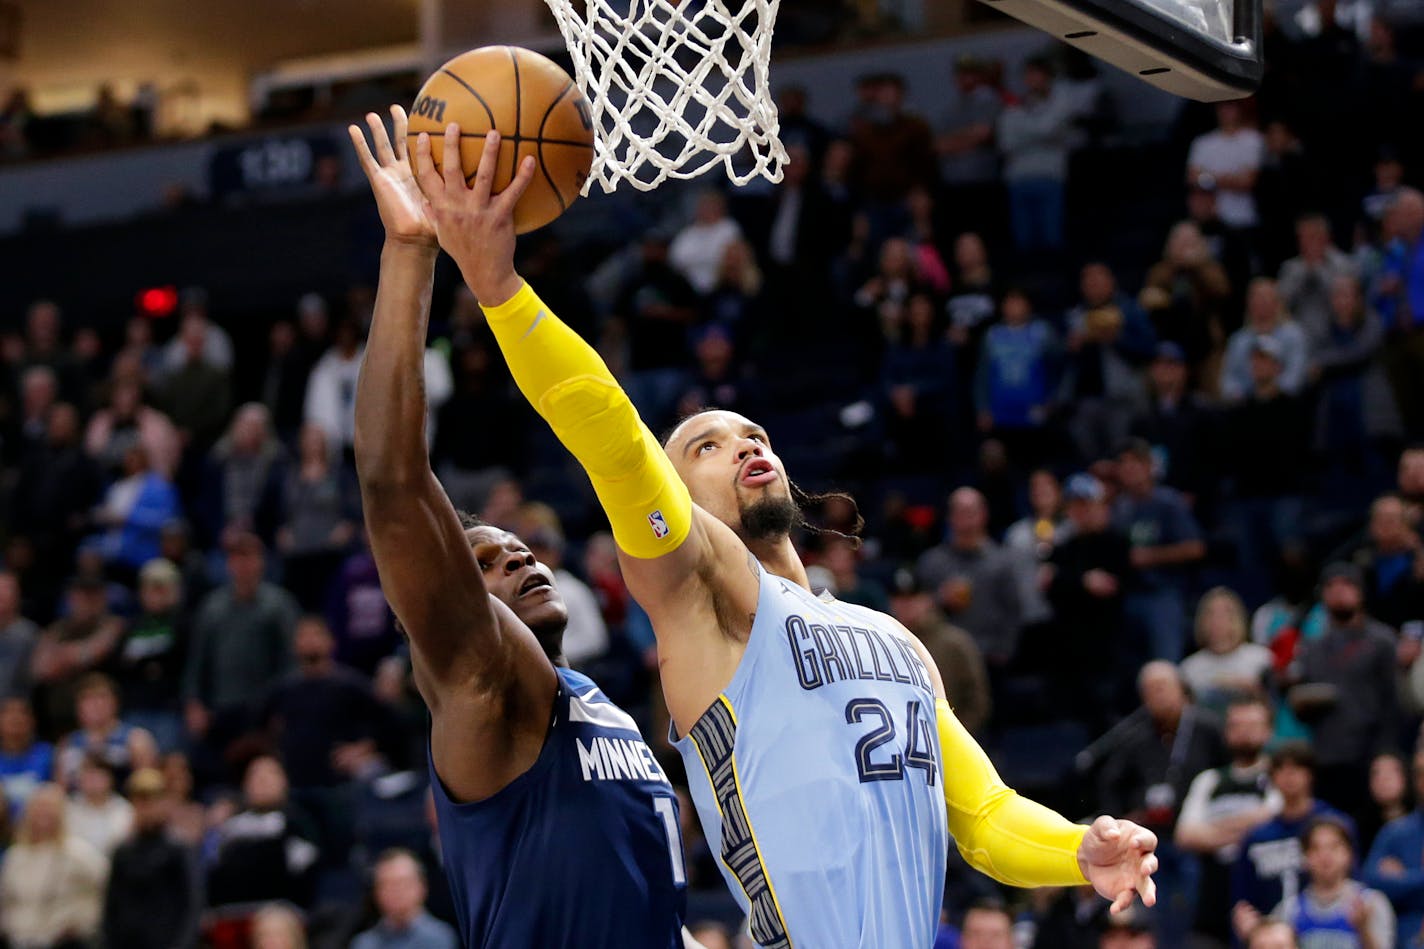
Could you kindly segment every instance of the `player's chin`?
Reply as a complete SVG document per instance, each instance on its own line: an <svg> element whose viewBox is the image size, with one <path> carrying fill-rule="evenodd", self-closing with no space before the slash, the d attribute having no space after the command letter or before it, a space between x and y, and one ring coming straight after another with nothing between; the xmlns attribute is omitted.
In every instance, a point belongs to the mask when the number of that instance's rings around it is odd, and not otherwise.
<svg viewBox="0 0 1424 949"><path fill-rule="evenodd" d="M531 629L538 629L568 622L568 611L566 605L557 591L551 587L536 591L528 597L520 600L515 614Z"/></svg>

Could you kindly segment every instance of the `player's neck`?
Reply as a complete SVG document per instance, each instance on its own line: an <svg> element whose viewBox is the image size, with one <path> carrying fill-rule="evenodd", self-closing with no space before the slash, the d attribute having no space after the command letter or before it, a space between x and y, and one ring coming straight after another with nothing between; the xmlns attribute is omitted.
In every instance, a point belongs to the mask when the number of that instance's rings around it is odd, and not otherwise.
<svg viewBox="0 0 1424 949"><path fill-rule="evenodd" d="M809 590L810 584L804 567L789 536L784 535L776 539L758 540L748 542L748 548L764 568L774 575L790 580Z"/></svg>

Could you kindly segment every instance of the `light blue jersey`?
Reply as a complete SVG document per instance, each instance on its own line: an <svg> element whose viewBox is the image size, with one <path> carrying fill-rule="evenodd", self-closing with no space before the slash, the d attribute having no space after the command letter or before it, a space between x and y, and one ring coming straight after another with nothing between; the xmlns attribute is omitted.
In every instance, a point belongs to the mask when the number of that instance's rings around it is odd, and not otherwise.
<svg viewBox="0 0 1424 949"><path fill-rule="evenodd" d="M886 615L813 594L762 570L757 612L745 653L730 684L684 738L674 742L684 759L692 794L706 837L717 852L730 891L749 915L753 940L765 949L929 949L934 942L943 894L948 840L932 686L925 668L903 631Z"/></svg>

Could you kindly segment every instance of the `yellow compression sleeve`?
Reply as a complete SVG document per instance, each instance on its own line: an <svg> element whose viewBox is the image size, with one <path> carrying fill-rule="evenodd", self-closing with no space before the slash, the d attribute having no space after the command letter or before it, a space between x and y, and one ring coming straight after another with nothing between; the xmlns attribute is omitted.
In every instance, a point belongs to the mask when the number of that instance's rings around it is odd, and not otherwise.
<svg viewBox="0 0 1424 949"><path fill-rule="evenodd" d="M692 521L692 504L689 493L659 443L649 431L597 352L556 316L526 283L514 297L499 306L482 308L519 388L589 475L621 549L637 558L652 559L676 550L688 536Z"/></svg>
<svg viewBox="0 0 1424 949"><path fill-rule="evenodd" d="M1003 783L986 754L958 720L945 700L939 699L936 706L949 829L967 863L1004 884L1021 887L1082 885L1085 881L1076 854L1087 828L1070 822L1055 812L1023 797Z"/></svg>

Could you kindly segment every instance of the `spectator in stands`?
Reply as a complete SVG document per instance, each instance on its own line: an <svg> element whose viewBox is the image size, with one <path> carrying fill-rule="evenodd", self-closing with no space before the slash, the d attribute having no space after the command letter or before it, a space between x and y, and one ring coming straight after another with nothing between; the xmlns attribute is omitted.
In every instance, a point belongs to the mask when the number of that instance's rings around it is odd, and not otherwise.
<svg viewBox="0 0 1424 949"><path fill-rule="evenodd" d="M31 690L31 661L39 631L35 623L21 615L22 604L18 577L9 572L0 572L0 700L12 697L28 698Z"/></svg>
<svg viewBox="0 0 1424 949"><path fill-rule="evenodd" d="M1363 851L1370 852L1380 832L1386 825L1407 815L1413 810L1408 769L1405 759L1395 752L1383 752L1375 756L1370 766L1369 779L1370 794L1372 805L1360 816L1360 844Z"/></svg>
<svg viewBox="0 0 1424 949"><path fill-rule="evenodd" d="M1405 412L1406 433L1413 439L1424 432L1424 380L1417 369L1424 354L1424 306L1424 193L1412 188L1401 188L1390 207L1388 222L1394 231L1385 247L1381 270L1371 293L1373 305L1382 318L1389 340L1382 353L1382 359L1401 408Z"/></svg>
<svg viewBox="0 0 1424 949"><path fill-rule="evenodd" d="M694 365L687 375L677 402L677 417L690 415L711 404L732 411L740 411L743 406L743 385L746 379L736 360L733 337L727 329L712 322L700 328L693 333Z"/></svg>
<svg viewBox="0 0 1424 949"><path fill-rule="evenodd" d="M64 737L59 746L56 761L56 780L71 789L75 788L85 759L96 756L115 771L121 782L135 768L153 763L156 758L156 748L152 735L121 718L118 688L106 674L94 672L85 676L78 685L75 709L78 729Z"/></svg>
<svg viewBox="0 0 1424 949"><path fill-rule="evenodd" d="M991 899L983 899L971 904L964 912L960 925L958 946L962 949L1011 949L1015 946L1014 919L1004 903Z"/></svg>
<svg viewBox="0 0 1424 949"><path fill-rule="evenodd" d="M1362 237L1371 244L1380 241L1385 215L1404 185L1405 169L1397 150L1386 146L1379 151L1373 165L1373 185L1361 202L1362 219L1359 225Z"/></svg>
<svg viewBox="0 0 1424 949"><path fill-rule="evenodd" d="M1038 252L1057 253L1065 244L1065 196L1069 153L1072 140L1074 115L1072 103L1055 87L1053 66L1046 57L1030 58L1023 67L1024 99L1007 107L997 120L997 144L1003 160L1003 175L1007 186L1015 247L1021 256Z"/></svg>
<svg viewBox="0 0 1424 949"><path fill-rule="evenodd" d="M266 701L262 717L275 742L292 786L298 790L331 787L344 780L336 764L345 745L373 741L381 731L380 713L367 678L335 662L335 642L323 618L308 614L297 623L294 638L297 669L276 683Z"/></svg>
<svg viewBox="0 0 1424 949"><path fill-rule="evenodd" d="M727 213L726 199L718 192L710 189L699 193L692 222L678 232L669 246L668 259L671 264L700 295L709 295L716 287L727 247L742 238L741 228Z"/></svg>
<svg viewBox="0 0 1424 949"><path fill-rule="evenodd" d="M192 533L187 521L178 519L164 525L160 533L161 556L178 567L182 584L182 608L190 617L214 584L204 552L194 548Z"/></svg>
<svg viewBox="0 0 1424 949"><path fill-rule="evenodd" d="M1398 945L1408 947L1424 925L1424 809L1416 809L1389 822L1379 832L1364 864L1362 878L1367 885L1384 893L1390 901L1398 920ZM1424 748L1414 753L1412 769L1413 784L1417 800L1424 800Z"/></svg>
<svg viewBox="0 0 1424 949"><path fill-rule="evenodd" d="M1107 812L1127 814L1159 835L1159 872L1156 877L1162 896L1157 908L1159 933L1180 938L1189 928L1194 917L1198 869L1196 858L1179 850L1172 842L1179 807L1194 776L1227 761L1218 720L1190 703L1176 666L1162 661L1146 663L1137 679L1143 707L1117 725L1087 751L1088 764L1098 764L1097 805Z"/></svg>
<svg viewBox="0 0 1424 949"><path fill-rule="evenodd" d="M303 420L304 405L309 376L328 346L329 316L326 300L317 293L306 293L297 302L297 317L295 325L284 321L274 324L270 342L270 356L263 385L263 400L272 414L273 423L283 442L289 442L295 435Z"/></svg>
<svg viewBox="0 0 1424 949"><path fill-rule="evenodd" d="M116 360L123 358L132 359L137 365L145 383L160 379L164 371L164 355L162 349L153 342L153 318L143 313L130 318L125 325L124 346L116 356Z"/></svg>
<svg viewBox="0 0 1424 949"><path fill-rule="evenodd" d="M32 451L42 447L47 439L49 412L59 399L59 386L54 371L47 366L37 365L25 370L19 379L19 416L8 425L5 434L5 457L11 463L22 460Z"/></svg>
<svg viewBox="0 0 1424 949"><path fill-rule="evenodd" d="M108 858L123 840L128 837L133 825L133 809L131 804L115 791L115 772L108 762L97 755L86 755L79 767L77 779L77 790L71 793L66 812L69 831L84 840Z"/></svg>
<svg viewBox="0 0 1424 949"><path fill-rule="evenodd" d="M1059 348L1059 343L1048 324L1034 315L1031 302L1022 290L1012 289L1006 292L1001 302L1002 320L989 328L984 337L975 380L975 407L981 432L990 432L1005 444L1012 459L1021 464L1036 464L1046 452L1042 431L1053 405Z"/></svg>
<svg viewBox="0 0 1424 949"><path fill-rule="evenodd" d="M966 382L973 377L983 338L996 313L999 288L983 237L978 232L965 232L956 237L953 247L953 264L950 293L945 304L945 311L949 318L948 338L958 351Z"/></svg>
<svg viewBox="0 0 1424 949"><path fill-rule="evenodd" d="M307 949L305 925L300 914L290 906L283 903L272 903L261 908L252 918L251 937L251 949Z"/></svg>
<svg viewBox="0 0 1424 949"><path fill-rule="evenodd" d="M337 642L337 654L341 662L370 675L383 659L396 650L402 638L396 631L393 613L381 591L380 578L363 529L351 554L341 566L330 587L327 618Z"/></svg>
<svg viewBox="0 0 1424 949"><path fill-rule="evenodd" d="M225 434L214 446L206 462L202 488L202 501L197 515L209 538L218 539L225 529L251 531L270 544L284 512L282 495L286 470L286 452L273 431L270 413L263 404L252 402L241 406L234 414Z"/></svg>
<svg viewBox="0 0 1424 949"><path fill-rule="evenodd" d="M43 366L52 370L59 383L60 397L77 403L81 398L76 369L71 355L64 347L62 314L58 305L51 300L39 300L30 305L26 314L24 352L17 369L18 376L30 367Z"/></svg>
<svg viewBox="0 0 1424 949"><path fill-rule="evenodd" d="M0 158L9 159L17 159L25 157L30 151L29 128L34 119L35 114L29 98L28 90L24 87L16 87L10 91L4 103L0 108Z"/></svg>
<svg viewBox="0 0 1424 949"><path fill-rule="evenodd" d="M1202 596L1197 607L1195 623L1195 639L1200 648L1180 663L1183 680L1201 706L1222 713L1231 702L1264 694L1267 676L1272 668L1272 653L1265 645L1248 641L1247 615L1240 597L1227 587L1215 587Z"/></svg>
<svg viewBox="0 0 1424 949"><path fill-rule="evenodd" d="M1300 218L1296 225L1298 255L1286 261L1280 269L1277 287L1282 302L1312 341L1319 341L1328 336L1332 317L1332 299L1337 279L1356 277L1356 265L1351 258L1332 244L1329 221L1324 215L1310 214Z"/></svg>
<svg viewBox="0 0 1424 949"><path fill-rule="evenodd" d="M1004 547L1029 555L1035 563L1046 560L1056 545L1066 540L1071 533L1071 527L1065 516L1062 486L1052 469L1040 468L1030 472L1028 479L1028 497L1030 513L1010 526L1004 536Z"/></svg>
<svg viewBox="0 0 1424 949"><path fill-rule="evenodd" d="M1114 525L1129 539L1133 571L1127 579L1123 605L1134 639L1146 645L1149 657L1178 661L1184 653L1186 600L1191 568L1205 557L1206 548L1202 532L1184 499L1173 489L1156 483L1152 447L1143 440L1133 440L1118 456L1117 475L1122 489L1113 506Z"/></svg>
<svg viewBox="0 0 1424 949"><path fill-rule="evenodd" d="M300 611L292 595L263 579L266 557L260 541L255 535L238 533L226 542L229 582L206 596L196 615L184 679L185 718L189 734L195 739L204 739L214 752L248 728L270 685L293 667L292 636Z"/></svg>
<svg viewBox="0 0 1424 949"><path fill-rule="evenodd" d="M1214 479L1209 474L1214 466L1210 455L1213 445L1215 413L1202 394L1189 390L1189 371L1184 350L1175 342L1163 342L1158 345L1147 374L1149 389L1147 404L1131 422L1130 431L1132 437L1145 440L1151 447L1161 483L1178 491L1189 504L1195 505L1199 496L1211 489Z"/></svg>
<svg viewBox="0 0 1424 949"><path fill-rule="evenodd" d="M900 467L905 471L940 470L949 456L946 437L956 420L954 400L958 390L956 361L952 349L945 340L934 299L927 293L917 292L908 298L903 324L887 348L881 367L881 375L887 414L887 434Z"/></svg>
<svg viewBox="0 0 1424 949"><path fill-rule="evenodd" d="M189 332L196 332L197 325L201 327L203 339L202 353L204 362L212 367L226 371L233 367L234 359L231 339L226 331L209 317L207 291L200 287L188 287L181 292L179 300L180 308L180 326L193 324L194 328ZM181 331L164 348L165 372L176 372L192 359L189 344Z"/></svg>
<svg viewBox="0 0 1424 949"><path fill-rule="evenodd" d="M1318 818L1331 817L1353 828L1350 819L1313 796L1314 755L1308 743L1296 741L1282 744L1270 755L1270 780L1281 801L1279 813L1247 834L1240 847L1240 854L1232 870L1231 893L1233 915L1240 914L1243 903L1259 914L1269 914L1281 903L1298 895L1303 882L1304 858L1301 841L1304 831Z"/></svg>
<svg viewBox="0 0 1424 949"><path fill-rule="evenodd" d="M1157 338L1180 346L1188 365L1195 367L1201 364L1225 335L1225 313L1230 301L1232 286L1221 263L1214 259L1199 227L1193 222L1183 221L1173 227L1167 239L1162 259L1149 270L1138 300L1150 316Z"/></svg>
<svg viewBox="0 0 1424 949"><path fill-rule="evenodd" d="M34 715L27 698L13 696L0 699L0 788L12 822L18 817L36 788L53 779L54 763L54 750L52 744L37 740Z"/></svg>
<svg viewBox="0 0 1424 949"><path fill-rule="evenodd" d="M175 476L182 451L182 445L179 433L167 415L143 403L142 388L136 382L121 382L114 385L109 397L109 406L98 411L91 417L85 435L85 451L110 474L120 470L127 447L136 442L144 445L151 466L170 480Z"/></svg>
<svg viewBox="0 0 1424 949"><path fill-rule="evenodd" d="M1424 614L1424 582L1417 576L1417 566L1421 561L1418 529L1409 523L1407 505L1395 494L1384 494L1370 504L1367 531L1358 543L1346 546L1337 556L1347 559L1363 572L1367 612L1380 621L1396 628Z"/></svg>
<svg viewBox="0 0 1424 949"><path fill-rule="evenodd" d="M1093 460L1107 455L1127 436L1132 418L1146 399L1139 367L1154 354L1155 340L1150 321L1135 301L1118 291L1116 278L1107 265L1096 261L1081 269L1081 301L1066 313L1067 332L1065 370L1059 399L1072 410L1068 425L1082 459Z"/></svg>
<svg viewBox="0 0 1424 949"><path fill-rule="evenodd" d="M181 575L177 567L165 559L157 558L145 563L138 576L140 613L130 622L116 653L114 672L120 688L125 716L131 723L148 731L162 751L172 751L182 743L182 722L179 703L184 659L188 648L189 632L186 611L182 610L183 595Z"/></svg>
<svg viewBox="0 0 1424 949"><path fill-rule="evenodd" d="M348 552L356 535L360 516L359 497L350 469L332 456L332 451L321 428L308 422L301 430L297 459L278 484L282 510L287 512L285 524L277 531L277 547L282 556L286 586L306 610L324 607L331 582Z"/></svg>
<svg viewBox="0 0 1424 949"><path fill-rule="evenodd" d="M966 53L955 60L954 73L957 96L945 116L935 141L945 205L949 209L957 230L980 232L996 225L999 214L998 156L995 147L996 126L1004 106L1003 99L988 81L987 64Z"/></svg>
<svg viewBox="0 0 1424 949"><path fill-rule="evenodd" d="M971 636L950 621L936 603L932 592L921 587L912 571L904 569L897 571L887 611L923 642L943 674L946 693L957 717L970 733L977 733L988 723L992 702L987 671L982 654Z"/></svg>
<svg viewBox="0 0 1424 949"><path fill-rule="evenodd" d="M895 73L879 73L862 78L858 84L866 96L864 106L851 121L852 178L875 218L893 217L891 206L899 204L914 187L931 187L936 174L933 132L923 119L907 111L904 104L906 88L904 78ZM882 236L886 229L883 223L871 226L874 233Z"/></svg>
<svg viewBox="0 0 1424 949"><path fill-rule="evenodd" d="M106 665L122 635L124 622L108 612L105 599L105 587L102 581L91 577L79 577L70 582L66 598L66 614L43 632L37 642L32 663L34 681L40 686L42 722L48 734L55 735L69 731L74 726L76 701L84 674Z"/></svg>
<svg viewBox="0 0 1424 949"><path fill-rule="evenodd" d="M1413 445L1406 448L1400 455L1396 470L1397 494L1405 504L1406 516L1411 526L1417 530L1424 526L1424 445Z"/></svg>
<svg viewBox="0 0 1424 949"><path fill-rule="evenodd" d="M739 238L725 245L712 288L705 296L703 306L706 323L724 328L733 338L747 340L763 327L763 277L750 244L745 240Z"/></svg>
<svg viewBox="0 0 1424 949"><path fill-rule="evenodd" d="M285 770L275 758L261 755L248 765L243 782L243 809L223 822L217 830L217 853L207 872L207 903L212 906L282 899L300 906L308 905L313 894L314 870L320 853L306 818L288 804L288 785Z"/></svg>
<svg viewBox="0 0 1424 949"><path fill-rule="evenodd" d="M308 381L305 398L304 421L320 427L335 450L344 458L351 452L354 439L354 393L364 351L358 326L352 319L337 323L331 346L313 367Z"/></svg>
<svg viewBox="0 0 1424 949"><path fill-rule="evenodd" d="M1235 528L1238 589L1251 607L1267 600L1272 571L1282 560L1297 557L1305 477L1309 461L1309 411L1299 397L1283 392L1280 382L1284 360L1281 344L1270 335L1255 338L1248 358L1252 384L1248 397L1230 410L1222 421L1221 445L1222 457L1233 495L1230 519Z"/></svg>
<svg viewBox="0 0 1424 949"><path fill-rule="evenodd" d="M180 500L176 489L169 479L151 466L147 451L141 443L136 442L129 445L124 454L122 477L109 486L100 505L94 510L93 521L104 531L93 539L95 548L110 567L130 577L144 564L160 555L160 533L163 526L181 515Z"/></svg>
<svg viewBox="0 0 1424 949"><path fill-rule="evenodd" d="M99 500L102 484L99 469L79 445L80 419L73 405L59 402L49 412L46 442L29 453L23 461L10 498L10 528L15 535L26 538L34 547L34 570L26 591L42 609L49 609L73 563L75 549L88 528L91 508Z"/></svg>
<svg viewBox="0 0 1424 949"><path fill-rule="evenodd" d="M1275 914L1293 925L1302 949L1321 949L1342 945L1341 934L1347 935L1352 946L1393 949L1397 933L1395 913L1384 893L1366 887L1352 879L1356 856L1356 846L1352 829L1337 819L1327 816L1317 818L1306 831L1303 839L1304 859L1310 883L1293 899L1285 899ZM1410 932L1411 939L1418 933Z"/></svg>
<svg viewBox="0 0 1424 949"><path fill-rule="evenodd" d="M1313 728L1318 764L1317 787L1325 800L1351 815L1362 812L1368 801L1368 766L1377 751L1391 749L1396 741L1399 716L1395 677L1396 651L1394 632L1366 614L1364 607L1363 572L1353 564L1336 562L1322 573L1321 600L1330 618L1322 637L1304 642L1294 674L1298 683L1287 695L1294 712Z"/></svg>
<svg viewBox="0 0 1424 949"><path fill-rule="evenodd" d="M936 591L937 602L953 622L965 629L979 646L991 669L1001 669L1012 659L1017 649L1020 624L1017 569L1013 557L987 535L988 509L983 495L973 488L965 487L955 491L949 498L949 539L920 556L916 569L917 579L927 589Z"/></svg>
<svg viewBox="0 0 1424 949"><path fill-rule="evenodd" d="M1387 376L1376 357L1384 340L1378 315L1366 307L1358 279L1350 274L1337 276L1330 288L1330 307L1325 332L1313 345L1310 374L1319 387L1315 417L1315 449L1326 465L1323 499L1337 506L1357 511L1388 478L1387 459L1394 454L1404 434L1402 418Z"/></svg>
<svg viewBox="0 0 1424 949"><path fill-rule="evenodd" d="M412 854L404 850L393 850L382 854L373 865L373 900L381 915L376 926L358 935L351 944L352 949L456 949L459 943L453 929L431 916L425 909L427 890L424 870Z"/></svg>
<svg viewBox="0 0 1424 949"><path fill-rule="evenodd" d="M56 947L87 945L99 933L109 861L85 841L70 832L66 825L64 792L57 785L45 784L35 790L20 819L13 844L6 852L0 871L0 936L19 949L29 946Z"/></svg>
<svg viewBox="0 0 1424 949"><path fill-rule="evenodd" d="M1194 940L1228 946L1231 939L1231 869L1241 852L1241 844L1248 834L1280 812L1281 796L1269 779L1269 759L1262 753L1271 735L1271 710L1262 699L1237 700L1228 707L1224 735L1231 763L1200 773L1193 780L1183 804L1175 833L1175 843L1183 849L1202 856L1202 872L1193 927Z"/></svg>
<svg viewBox="0 0 1424 949"><path fill-rule="evenodd" d="M1246 324L1229 338L1224 358L1220 386L1222 397L1229 401L1240 401L1251 391L1253 384L1251 360L1254 345L1259 339L1268 338L1275 342L1280 354L1281 370L1278 383L1281 390L1291 396L1300 393L1306 383L1310 352L1310 341L1302 327L1285 310L1277 285L1268 278L1261 277L1251 281L1247 296Z"/></svg>
<svg viewBox="0 0 1424 949"><path fill-rule="evenodd" d="M1221 219L1234 230L1253 230L1259 223L1254 191L1264 156L1264 139L1260 132L1247 124L1243 103L1233 101L1218 103L1216 108L1217 128L1192 142L1187 163L1187 185L1212 186L1217 190L1217 203Z"/></svg>
<svg viewBox="0 0 1424 949"><path fill-rule="evenodd" d="M697 298L695 289L680 272L669 264L669 240L660 232L648 232L641 243L639 262L620 287L612 312L626 332L629 347L628 367L636 372L686 366L688 360L687 332L697 319Z"/></svg>
<svg viewBox="0 0 1424 949"><path fill-rule="evenodd" d="M182 949L196 944L200 901L194 885L196 878L186 847L170 838L167 827L171 809L166 783L161 771L142 768L130 777L126 789L133 806L134 833L114 852L104 905L103 932L105 949Z"/></svg>
<svg viewBox="0 0 1424 949"><path fill-rule="evenodd" d="M911 296L922 288L912 247L908 241L900 237L892 237L881 244L876 272L867 279L855 293L853 303L864 314L859 334L868 341L872 340L877 353L885 340L897 337L904 327L906 306Z"/></svg>
<svg viewBox="0 0 1424 949"><path fill-rule="evenodd" d="M183 318L178 337L183 347L183 360L176 365L171 362L160 389L159 403L165 410L177 428L186 450L199 453L206 452L219 437L231 407L231 382L228 368L212 361L207 352L207 331L210 325L204 316L190 315Z"/></svg>
<svg viewBox="0 0 1424 949"><path fill-rule="evenodd" d="M1092 474L1078 473L1068 479L1064 491L1069 529L1068 537L1054 549L1046 568L1048 600L1055 620L1054 646L1041 660L1065 712L1101 729L1116 705L1119 678L1116 670L1099 667L1088 673L1088 656L1116 655L1122 647L1123 591L1129 572L1129 545L1126 536L1112 524L1105 486Z"/></svg>
<svg viewBox="0 0 1424 949"><path fill-rule="evenodd" d="M795 144L787 144L788 158L782 183L774 192L766 216L765 231L755 235L760 259L766 264L768 302L779 312L779 320L792 319L808 326L812 325L804 316L795 312L794 302L806 302L808 310L815 310L817 302L825 302L830 289L828 264L849 241L850 217L833 203L819 180L815 178L813 165L818 156ZM783 143L787 136L783 125Z"/></svg>

